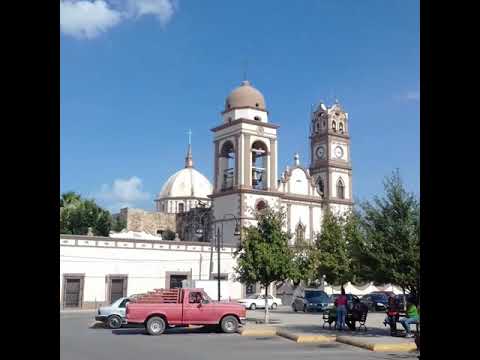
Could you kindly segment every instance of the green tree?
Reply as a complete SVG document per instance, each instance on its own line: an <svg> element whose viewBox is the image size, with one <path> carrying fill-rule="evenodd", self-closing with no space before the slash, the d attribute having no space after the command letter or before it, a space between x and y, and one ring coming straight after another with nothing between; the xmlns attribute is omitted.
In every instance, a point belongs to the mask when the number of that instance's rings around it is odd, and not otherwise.
<svg viewBox="0 0 480 360"><path fill-rule="evenodd" d="M283 210L277 211L267 208L255 214L257 222L257 226L251 226L244 229L244 236L240 245L235 254L237 261L237 266L235 267L236 279L243 283L248 284L260 283L265 289L265 323L269 323L269 310L267 304L268 289L271 283L279 281L283 281L290 277L292 270L293 251L288 247L289 235L283 229L285 214Z"/></svg>
<svg viewBox="0 0 480 360"><path fill-rule="evenodd" d="M112 218L109 211L105 210L96 204L94 200L82 199L80 195L71 192L62 194L60 201L60 205L63 205L60 210L60 233L67 234L84 235L88 233L88 228L91 227L93 231L94 235L104 236L108 236L112 225Z"/></svg>
<svg viewBox="0 0 480 360"><path fill-rule="evenodd" d="M126 220L118 216L114 218L113 217L112 222L111 229L116 232L119 232L127 228L127 224Z"/></svg>
<svg viewBox="0 0 480 360"><path fill-rule="evenodd" d="M66 192L61 195L60 200L60 206L61 208L65 207L78 205L81 201L81 195L75 192L71 191L70 192Z"/></svg>
<svg viewBox="0 0 480 360"><path fill-rule="evenodd" d="M176 236L176 233L173 231L169 229L166 229L162 234L162 239L165 240L174 240Z"/></svg>
<svg viewBox="0 0 480 360"><path fill-rule="evenodd" d="M350 242L347 236L351 236L352 227L347 225L349 222L349 216L338 216L333 214L331 210L327 208L324 214L321 233L317 236L316 243L316 247L318 259L318 274L325 276L325 280L330 284L339 285L343 285L349 281L353 281L354 277L350 247Z"/></svg>
<svg viewBox="0 0 480 360"><path fill-rule="evenodd" d="M318 271L319 261L318 252L315 246L310 244L305 241L301 241L300 243L295 243L293 249L292 270L290 276L290 280L292 280L294 288L303 283L306 287L318 280Z"/></svg>
<svg viewBox="0 0 480 360"><path fill-rule="evenodd" d="M361 207L363 211L362 216L362 226L365 236L363 240L358 242L356 252L365 278L380 283L390 283L400 286L403 291L407 290L411 295L418 296L420 289L419 283L420 265L420 206L414 194L406 191L400 177L399 171L395 170L391 176L386 178L384 182L385 194L383 198L375 197L372 202L364 202Z"/></svg>

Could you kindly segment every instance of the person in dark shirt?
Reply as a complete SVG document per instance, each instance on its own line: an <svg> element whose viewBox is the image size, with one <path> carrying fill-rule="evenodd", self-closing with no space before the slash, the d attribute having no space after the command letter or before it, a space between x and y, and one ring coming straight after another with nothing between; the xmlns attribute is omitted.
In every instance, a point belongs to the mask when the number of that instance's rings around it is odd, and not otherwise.
<svg viewBox="0 0 480 360"><path fill-rule="evenodd" d="M367 313L368 311L368 306L362 303L361 303L359 299L354 297L353 300L353 306L351 312L347 315L346 322L347 325L350 330L354 331L356 328L356 322L361 320L362 314Z"/></svg>
<svg viewBox="0 0 480 360"><path fill-rule="evenodd" d="M398 303L394 295L391 295L388 300L387 313L387 315L384 321L384 324L386 327L387 323L390 327L390 332L392 336L395 336L397 332L396 325L396 323L399 319L399 314L400 308Z"/></svg>

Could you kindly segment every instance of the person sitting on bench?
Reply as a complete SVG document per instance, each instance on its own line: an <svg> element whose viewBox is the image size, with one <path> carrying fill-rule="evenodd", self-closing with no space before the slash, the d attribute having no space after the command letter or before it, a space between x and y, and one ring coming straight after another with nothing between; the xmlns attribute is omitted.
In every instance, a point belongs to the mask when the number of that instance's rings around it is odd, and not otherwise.
<svg viewBox="0 0 480 360"><path fill-rule="evenodd" d="M392 294L389 298L388 300L387 315L383 323L384 323L385 326L388 325L390 326L390 332L392 336L396 336L396 322L398 321L399 317L399 307L394 295Z"/></svg>
<svg viewBox="0 0 480 360"><path fill-rule="evenodd" d="M419 322L419 317L418 313L417 308L412 298L407 299L407 304L406 317L401 319L400 322L402 324L406 331L406 337L414 337L410 330L410 324L415 324Z"/></svg>
<svg viewBox="0 0 480 360"><path fill-rule="evenodd" d="M368 306L362 303L361 303L359 299L354 297L353 300L353 307L351 312L348 317L347 315L346 322L346 323L350 330L354 331L356 328L356 321L360 321L363 314L368 312Z"/></svg>

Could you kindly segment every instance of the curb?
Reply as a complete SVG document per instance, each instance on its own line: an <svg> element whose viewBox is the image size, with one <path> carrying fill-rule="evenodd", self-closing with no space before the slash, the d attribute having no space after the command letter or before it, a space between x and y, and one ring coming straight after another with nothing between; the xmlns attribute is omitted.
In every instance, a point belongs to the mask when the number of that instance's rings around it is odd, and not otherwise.
<svg viewBox="0 0 480 360"><path fill-rule="evenodd" d="M340 336L339 338L337 335L336 341L342 343L358 347L377 352L416 352L417 348L415 343L370 343L359 340L355 340L348 338Z"/></svg>
<svg viewBox="0 0 480 360"><path fill-rule="evenodd" d="M284 330L278 330L276 333L277 335L294 341L297 343L318 343L333 342L336 340L335 336L317 335L298 335L288 331Z"/></svg>
<svg viewBox="0 0 480 360"><path fill-rule="evenodd" d="M240 335L243 336L273 336L277 335L277 329L274 327L263 327L261 328L244 328L239 331Z"/></svg>

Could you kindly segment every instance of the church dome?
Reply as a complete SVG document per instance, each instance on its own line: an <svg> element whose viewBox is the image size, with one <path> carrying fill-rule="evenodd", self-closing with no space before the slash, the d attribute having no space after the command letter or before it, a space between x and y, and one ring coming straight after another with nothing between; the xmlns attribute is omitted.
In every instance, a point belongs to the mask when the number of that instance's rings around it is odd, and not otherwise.
<svg viewBox="0 0 480 360"><path fill-rule="evenodd" d="M174 174L169 178L163 186L159 195L159 200L173 197L186 198L193 197L196 198L207 198L207 195L212 195L213 187L209 180L201 173L192 167L185 167Z"/></svg>
<svg viewBox="0 0 480 360"><path fill-rule="evenodd" d="M229 111L233 109L238 108L249 107L261 110L266 111L266 107L264 97L260 91L255 88L251 86L250 82L245 80L240 86L234 89L226 99L225 107L225 111Z"/></svg>

